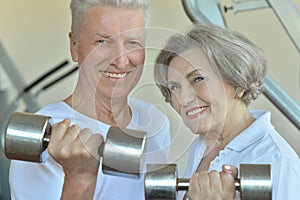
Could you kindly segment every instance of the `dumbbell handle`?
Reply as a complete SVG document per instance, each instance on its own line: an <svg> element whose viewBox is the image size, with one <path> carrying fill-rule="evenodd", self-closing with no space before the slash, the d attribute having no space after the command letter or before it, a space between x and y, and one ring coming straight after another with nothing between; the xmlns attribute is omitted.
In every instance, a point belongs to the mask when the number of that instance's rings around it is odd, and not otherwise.
<svg viewBox="0 0 300 200"><path fill-rule="evenodd" d="M178 191L181 190L187 191L189 187L189 183L190 179L184 178L181 178L177 179L177 189ZM235 179L235 190L240 191L240 179Z"/></svg>
<svg viewBox="0 0 300 200"><path fill-rule="evenodd" d="M45 129L45 131L42 136L41 141L42 139L42 150L41 152L45 151L47 148L50 142L51 136L51 131L52 127L50 124L49 129ZM98 149L99 156L102 157L103 157L104 148L105 144L105 142L101 143L101 144ZM47 122L48 124L48 119ZM45 123L44 125L46 125Z"/></svg>
<svg viewBox="0 0 300 200"><path fill-rule="evenodd" d="M49 133L50 134L45 134L43 138L42 137L43 147L43 151L46 150L50 142L51 134ZM104 148L105 146L105 142L102 142L98 149L98 153L100 157L103 157Z"/></svg>
<svg viewBox="0 0 300 200"><path fill-rule="evenodd" d="M51 135L49 134L50 135L45 135L42 140L43 142L43 150L47 149L48 146L50 142Z"/></svg>

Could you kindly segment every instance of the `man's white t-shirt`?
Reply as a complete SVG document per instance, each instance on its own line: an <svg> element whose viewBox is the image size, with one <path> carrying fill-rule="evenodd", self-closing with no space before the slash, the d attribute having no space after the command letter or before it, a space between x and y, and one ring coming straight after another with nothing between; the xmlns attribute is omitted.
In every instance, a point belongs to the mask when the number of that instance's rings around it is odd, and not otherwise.
<svg viewBox="0 0 300 200"><path fill-rule="evenodd" d="M58 200L60 199L64 178L64 174L61 166L49 156L46 163L35 163L12 160L10 170L9 181L11 189L11 195L13 200ZM132 111L132 120L127 128L131 129L147 131L147 143L146 148L145 163L166 163L168 159L170 140L169 121L165 114L151 104L137 99L130 99L129 104ZM139 200L144 199L144 177L142 174L140 179L134 179L103 174L100 163L97 183L94 196L94 200ZM110 126L94 119L88 117L76 111L63 102L48 105L36 113L52 117L53 124L57 123L66 118L70 118L72 124L76 124L83 128L89 128L94 133L101 133L105 139L108 130Z"/></svg>

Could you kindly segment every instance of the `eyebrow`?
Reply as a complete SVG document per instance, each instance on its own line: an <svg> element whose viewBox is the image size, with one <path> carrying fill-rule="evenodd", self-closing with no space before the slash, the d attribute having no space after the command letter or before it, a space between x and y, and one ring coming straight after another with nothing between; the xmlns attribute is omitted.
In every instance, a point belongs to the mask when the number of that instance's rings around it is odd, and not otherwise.
<svg viewBox="0 0 300 200"><path fill-rule="evenodd" d="M102 37L109 39L112 39L113 41L113 36L110 36L104 33L101 33L97 32L96 35ZM144 40L144 38L138 35L134 35L132 36L127 36L127 39L137 39Z"/></svg>
<svg viewBox="0 0 300 200"><path fill-rule="evenodd" d="M97 32L96 35L97 36L103 37L108 39L112 39L110 38L112 37L106 34Z"/></svg>
<svg viewBox="0 0 300 200"><path fill-rule="evenodd" d="M204 71L200 68L198 68L190 72L186 75L186 79L188 79L196 73L200 71ZM167 81L167 85L170 84L175 84L178 82L174 81Z"/></svg>
<svg viewBox="0 0 300 200"><path fill-rule="evenodd" d="M168 86L169 85L173 85L178 83L175 81L167 81L166 85Z"/></svg>
<svg viewBox="0 0 300 200"><path fill-rule="evenodd" d="M203 69L199 68L196 69L188 73L186 76L187 79L194 75L195 73L200 72L202 71L203 73Z"/></svg>

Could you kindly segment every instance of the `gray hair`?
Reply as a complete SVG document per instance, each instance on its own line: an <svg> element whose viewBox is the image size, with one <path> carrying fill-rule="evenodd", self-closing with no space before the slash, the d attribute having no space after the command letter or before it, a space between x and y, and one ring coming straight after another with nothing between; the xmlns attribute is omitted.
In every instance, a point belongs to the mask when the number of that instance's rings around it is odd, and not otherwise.
<svg viewBox="0 0 300 200"><path fill-rule="evenodd" d="M250 104L251 100L255 100L263 91L264 82L264 78L267 72L267 68L266 59L262 49L241 34L235 31L213 25L196 24L185 34L178 34L171 36L168 40L166 45L159 54L156 60L154 72L156 82L164 97L166 102L170 102L171 93L167 87L167 74L168 70L166 66L169 65L173 58L186 51L195 48L201 48L207 56L212 67L215 72L221 75L222 79L236 88L236 94L239 92L244 90L244 94L242 98L246 105Z"/></svg>
<svg viewBox="0 0 300 200"><path fill-rule="evenodd" d="M105 7L105 6L121 8L135 9L139 9L143 10L144 14L145 24L146 26L150 25L151 18L150 9L150 5L149 0L71 0L70 8L71 8L72 15L72 19L71 30L74 35L75 39L78 40L80 32L80 29L83 22L84 21L87 10L93 7L97 6L101 6Z"/></svg>

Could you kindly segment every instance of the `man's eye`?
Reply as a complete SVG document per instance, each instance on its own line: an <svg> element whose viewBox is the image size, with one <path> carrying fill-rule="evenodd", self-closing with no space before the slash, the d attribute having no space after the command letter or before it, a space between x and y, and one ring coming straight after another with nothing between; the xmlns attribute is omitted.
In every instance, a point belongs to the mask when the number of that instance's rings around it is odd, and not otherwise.
<svg viewBox="0 0 300 200"><path fill-rule="evenodd" d="M102 45L106 43L106 40L98 40L98 43Z"/></svg>
<svg viewBox="0 0 300 200"><path fill-rule="evenodd" d="M134 41L129 41L130 46L134 47L135 48L140 48L144 45L141 44L141 42L137 41L132 40Z"/></svg>
<svg viewBox="0 0 300 200"><path fill-rule="evenodd" d="M128 42L132 45L138 45L138 42L134 41L133 41Z"/></svg>

